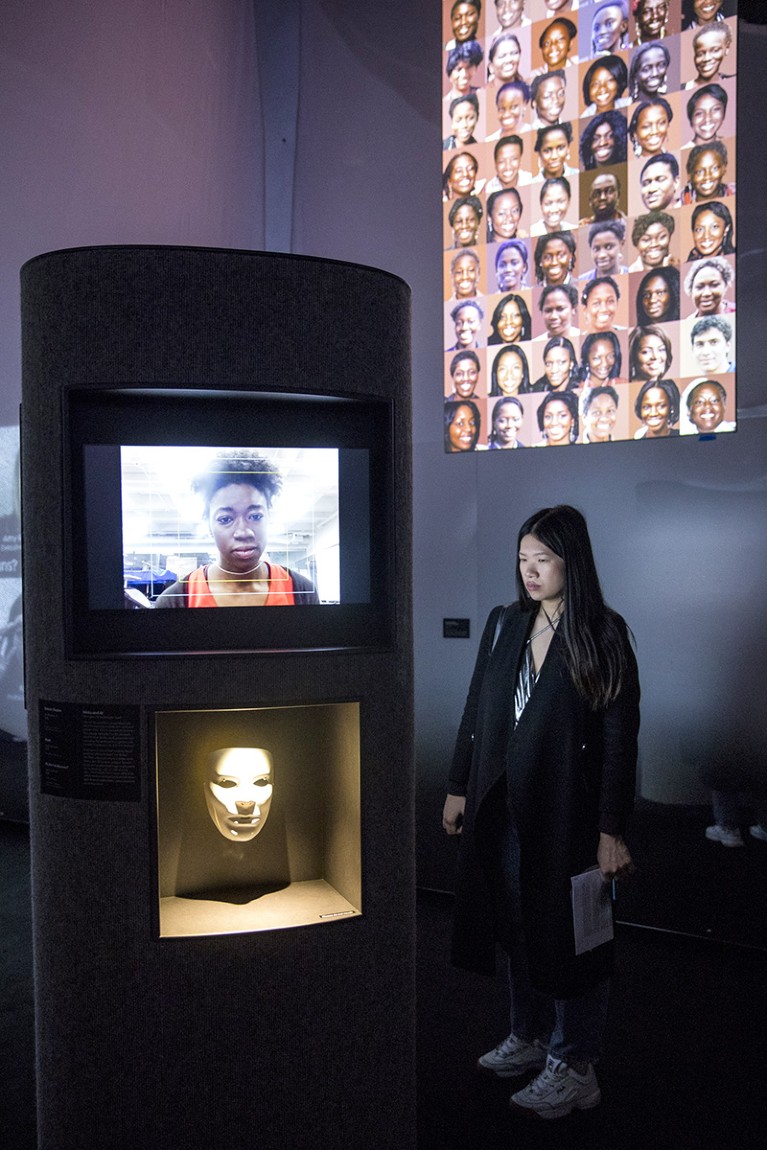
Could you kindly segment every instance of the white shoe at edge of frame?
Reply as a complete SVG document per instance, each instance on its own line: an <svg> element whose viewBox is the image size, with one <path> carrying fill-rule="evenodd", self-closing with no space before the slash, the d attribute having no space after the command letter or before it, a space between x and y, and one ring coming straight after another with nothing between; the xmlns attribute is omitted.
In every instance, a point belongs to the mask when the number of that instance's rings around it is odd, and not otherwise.
<svg viewBox="0 0 767 1150"><path fill-rule="evenodd" d="M536 1115L544 1119L556 1119L570 1114L573 1109L585 1110L595 1108L601 1102L601 1093L593 1067L590 1063L585 1074L581 1074L561 1060L549 1055L544 1069L526 1087L512 1095L510 1102L512 1108Z"/></svg>

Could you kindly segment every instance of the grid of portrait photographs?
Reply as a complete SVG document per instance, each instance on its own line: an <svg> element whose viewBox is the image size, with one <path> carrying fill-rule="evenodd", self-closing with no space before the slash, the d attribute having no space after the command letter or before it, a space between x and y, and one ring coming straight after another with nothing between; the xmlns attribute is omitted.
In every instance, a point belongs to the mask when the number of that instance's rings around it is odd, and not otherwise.
<svg viewBox="0 0 767 1150"><path fill-rule="evenodd" d="M443 0L442 121L444 316L444 447L448 453L718 434L735 430L736 72L737 0Z"/></svg>

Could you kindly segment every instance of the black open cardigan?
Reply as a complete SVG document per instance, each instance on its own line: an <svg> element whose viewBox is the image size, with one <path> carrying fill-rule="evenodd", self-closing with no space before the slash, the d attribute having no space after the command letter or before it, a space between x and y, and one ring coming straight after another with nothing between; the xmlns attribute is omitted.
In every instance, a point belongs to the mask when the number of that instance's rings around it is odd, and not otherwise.
<svg viewBox="0 0 767 1150"><path fill-rule="evenodd" d="M536 615L515 603L506 608L501 629L493 646L501 606L493 609L485 627L459 731L448 786L449 793L467 796L459 853L452 960L461 967L491 973L495 970L495 938L491 897L483 855L483 831L499 792L497 784L505 776L508 805L519 836L522 913L531 979L538 989L560 999L580 994L610 974L613 946L608 943L577 957L574 951L570 878L595 864L600 832L623 835L634 799L639 719L639 684L636 662L622 618L627 668L621 692L612 704L595 712L579 697L564 661L564 639L555 632L537 682L516 728L513 724L513 696L521 659Z"/></svg>

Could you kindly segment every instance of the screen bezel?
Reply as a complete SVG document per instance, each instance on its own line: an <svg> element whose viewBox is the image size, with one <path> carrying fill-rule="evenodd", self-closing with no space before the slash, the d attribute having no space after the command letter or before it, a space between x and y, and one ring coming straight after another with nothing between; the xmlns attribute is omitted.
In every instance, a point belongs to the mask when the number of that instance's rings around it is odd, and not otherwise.
<svg viewBox="0 0 767 1150"><path fill-rule="evenodd" d="M255 653L393 647L395 640L393 458L393 403L392 399L233 390L111 387L89 389L74 387L62 391L64 442L65 639L68 658ZM261 608L226 608L193 611L95 610L89 606L88 578L98 577L90 560L84 465L84 445L237 445L248 442L290 447L362 448L369 453L369 492L340 488L341 563L354 562L354 552L361 547L370 571L370 599L366 602ZM113 526L122 559L120 522ZM362 531L353 520L356 511L363 522Z"/></svg>

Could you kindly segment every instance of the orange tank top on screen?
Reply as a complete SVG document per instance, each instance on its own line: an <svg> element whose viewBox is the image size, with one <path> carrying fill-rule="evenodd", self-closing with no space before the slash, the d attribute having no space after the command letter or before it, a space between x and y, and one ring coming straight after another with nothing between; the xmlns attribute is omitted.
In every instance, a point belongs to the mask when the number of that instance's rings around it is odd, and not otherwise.
<svg viewBox="0 0 767 1150"><path fill-rule="evenodd" d="M292 578L288 571L277 564L269 563L269 589L264 606L285 605L294 605L293 583ZM218 606L207 582L207 567L197 569L190 573L187 583L187 607L214 607Z"/></svg>

